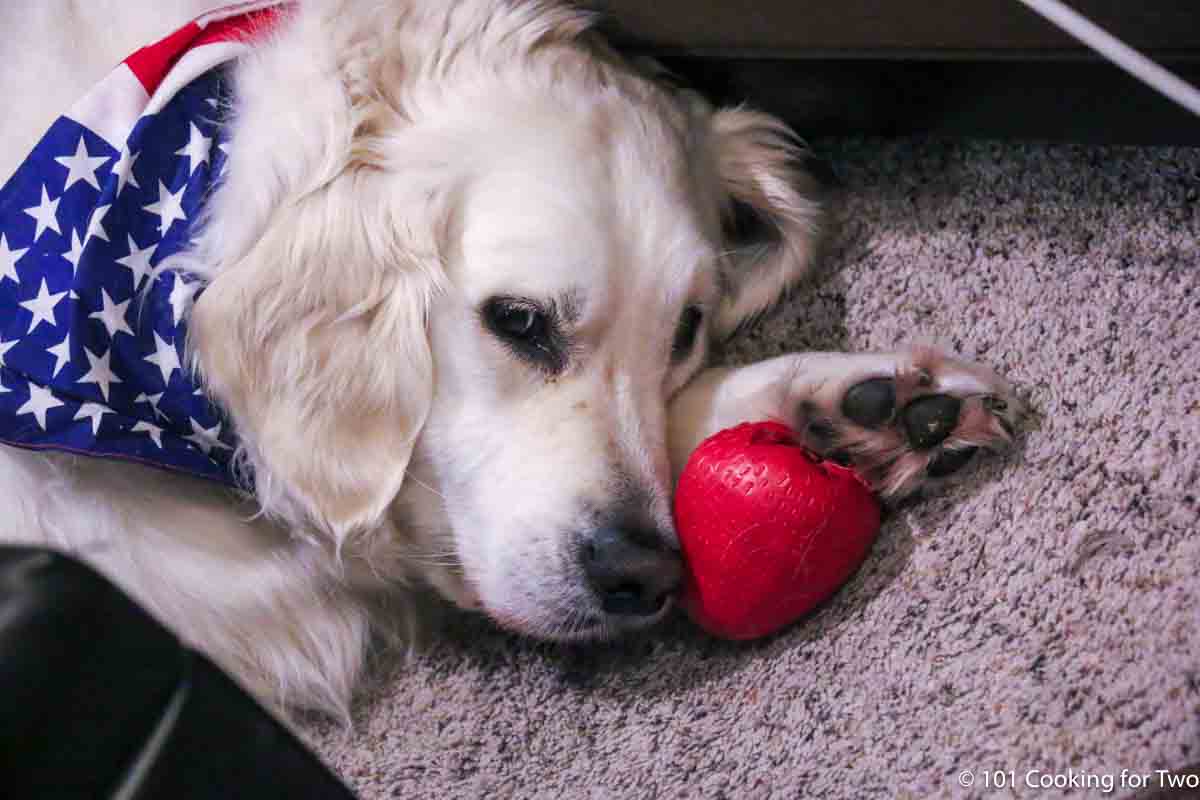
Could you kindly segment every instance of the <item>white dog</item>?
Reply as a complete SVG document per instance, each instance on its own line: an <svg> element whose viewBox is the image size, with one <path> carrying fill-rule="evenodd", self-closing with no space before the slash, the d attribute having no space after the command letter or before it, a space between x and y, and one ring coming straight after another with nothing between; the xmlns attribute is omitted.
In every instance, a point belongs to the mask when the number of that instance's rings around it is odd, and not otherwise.
<svg viewBox="0 0 1200 800"><path fill-rule="evenodd" d="M411 593L431 589L516 631L551 639L593 639L651 625L668 613L681 568L669 507L674 470L705 435L741 420L771 417L795 424L818 450L845 452L887 495L899 496L958 468L977 447L998 449L1010 440L1018 407L1007 385L989 371L926 349L874 355L796 354L737 370L703 368L710 346L772 306L811 267L822 226L822 205L798 142L777 119L747 110L718 110L657 80L651 67L627 63L600 40L590 15L559 3L512 0L315 0L302 6L235 68L229 176L209 202L207 225L182 264L203 274L208 287L192 309L190 349L210 395L235 421L243 458L256 477L253 497L137 465L0 447L1 540L50 544L86 558L272 705L344 711L374 630L393 627ZM0 11L9 44L40 38L45 46L6 53L5 93L36 107L6 124L2 166L12 168L50 120L127 52L211 3L94 4L82 13L67 1Z"/></svg>

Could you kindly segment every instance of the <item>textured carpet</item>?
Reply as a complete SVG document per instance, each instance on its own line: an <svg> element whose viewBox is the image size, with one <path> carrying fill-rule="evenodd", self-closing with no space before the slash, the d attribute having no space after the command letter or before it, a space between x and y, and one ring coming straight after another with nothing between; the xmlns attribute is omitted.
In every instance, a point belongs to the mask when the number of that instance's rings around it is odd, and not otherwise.
<svg viewBox="0 0 1200 800"><path fill-rule="evenodd" d="M363 797L985 797L1130 796L1139 776L1200 763L1200 450L1200 151L907 141L818 142L842 179L841 224L822 275L774 317L729 350L730 360L744 361L795 349L881 349L912 341L936 341L992 365L1012 378L1039 412L1020 449L1006 458L980 460L951 488L892 514L869 561L834 601L781 636L745 646L712 641L678 620L653 635L596 649L558 648L516 640L474 619L451 617L447 631L407 664L387 666L359 704L353 732L311 722L305 734ZM998 781L1016 780L1016 791L988 789ZM972 789L959 785L962 770L973 770Z"/></svg>

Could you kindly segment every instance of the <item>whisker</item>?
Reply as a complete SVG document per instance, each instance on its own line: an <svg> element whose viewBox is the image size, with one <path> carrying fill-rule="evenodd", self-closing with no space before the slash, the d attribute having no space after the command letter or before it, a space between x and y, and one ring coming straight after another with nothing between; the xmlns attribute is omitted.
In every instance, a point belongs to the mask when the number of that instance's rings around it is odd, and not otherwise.
<svg viewBox="0 0 1200 800"><path fill-rule="evenodd" d="M437 563L449 566L456 566L460 563L457 554L453 552L411 552L406 555L409 560L427 563Z"/></svg>
<svg viewBox="0 0 1200 800"><path fill-rule="evenodd" d="M448 500L443 494L413 475L409 474L405 476L406 480L411 480L419 486L436 495L444 501Z"/></svg>

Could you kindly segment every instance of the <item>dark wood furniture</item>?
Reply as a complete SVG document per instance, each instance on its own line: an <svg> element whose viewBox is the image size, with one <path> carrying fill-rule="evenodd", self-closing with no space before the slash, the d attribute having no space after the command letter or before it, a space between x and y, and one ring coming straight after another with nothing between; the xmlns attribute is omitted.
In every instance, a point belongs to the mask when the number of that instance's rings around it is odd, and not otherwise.
<svg viewBox="0 0 1200 800"><path fill-rule="evenodd" d="M1014 0L922 0L916 3L881 0L751 0L747 2L611 0L606 5L621 28L624 46L655 55L687 79L721 99L744 100L782 115L804 134L928 134L1114 143L1200 145L1200 120L1131 78ZM1200 2L1193 0L1070 0L1071 5L1105 28L1195 84L1200 84Z"/></svg>

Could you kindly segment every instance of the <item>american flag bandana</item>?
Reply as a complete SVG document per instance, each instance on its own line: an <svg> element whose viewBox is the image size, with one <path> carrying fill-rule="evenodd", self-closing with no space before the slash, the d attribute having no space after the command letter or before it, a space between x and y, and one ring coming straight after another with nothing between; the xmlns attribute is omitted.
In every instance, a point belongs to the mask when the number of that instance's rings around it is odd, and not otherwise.
<svg viewBox="0 0 1200 800"><path fill-rule="evenodd" d="M35 450L48 450L134 461L239 486L231 464L236 442L227 419L203 393L183 354L189 310L203 288L194 276L154 268L189 242L194 220L227 162L221 114L226 105L224 74L231 61L247 50L255 33L271 27L283 2L250 2L215 11L130 56L52 126L0 191L0 443Z"/></svg>

